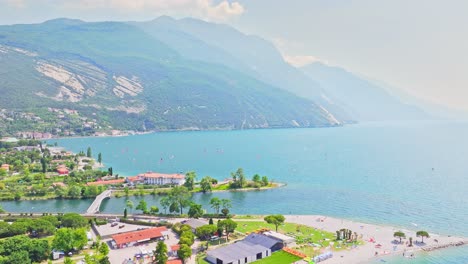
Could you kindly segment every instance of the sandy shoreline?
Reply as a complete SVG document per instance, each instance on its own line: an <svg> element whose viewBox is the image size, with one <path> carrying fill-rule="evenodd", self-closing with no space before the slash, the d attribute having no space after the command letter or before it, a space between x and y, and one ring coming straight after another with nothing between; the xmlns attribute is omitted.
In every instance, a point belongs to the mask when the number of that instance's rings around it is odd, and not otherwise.
<svg viewBox="0 0 468 264"><path fill-rule="evenodd" d="M468 244L468 238L452 236L448 236L430 233L430 238L424 238L424 244L416 243L422 240L416 237L416 230L411 230L388 226L356 222L348 220L318 215L285 215L287 222L301 224L321 229L330 232L334 232L343 228L351 229L365 240L365 244L353 249L334 252L334 257L323 262L327 264L351 264L368 263L373 260L377 260L384 256L393 255L402 255L406 250L406 255L422 250L428 250L432 248L439 247L444 245L453 246L453 244L462 242ZM403 239L403 244L396 244L392 242L396 239L392 235L397 231L403 231L406 235L406 239ZM408 241L409 237L413 237L413 247L407 247L405 243ZM368 242L371 238L376 242ZM376 248L377 243L382 247Z"/></svg>

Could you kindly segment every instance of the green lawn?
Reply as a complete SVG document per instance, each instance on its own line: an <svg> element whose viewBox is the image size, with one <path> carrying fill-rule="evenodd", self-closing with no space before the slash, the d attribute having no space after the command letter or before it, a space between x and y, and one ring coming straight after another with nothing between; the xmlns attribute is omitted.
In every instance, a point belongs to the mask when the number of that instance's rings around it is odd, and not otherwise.
<svg viewBox="0 0 468 264"><path fill-rule="evenodd" d="M291 254L284 251L276 251L278 252L274 252L270 257L268 257L251 263L260 264L280 264L278 263L285 264L290 264L297 261L301 259L301 258Z"/></svg>
<svg viewBox="0 0 468 264"><path fill-rule="evenodd" d="M335 234L328 232L319 230L312 227L296 224L290 223L286 223L278 228L278 232L297 238L296 239L297 244L314 243L319 244L323 247L329 246L329 243L335 240ZM238 224L236 230L245 233L249 233L263 228L267 228L275 231L275 226L267 223L263 221L249 221L235 220Z"/></svg>

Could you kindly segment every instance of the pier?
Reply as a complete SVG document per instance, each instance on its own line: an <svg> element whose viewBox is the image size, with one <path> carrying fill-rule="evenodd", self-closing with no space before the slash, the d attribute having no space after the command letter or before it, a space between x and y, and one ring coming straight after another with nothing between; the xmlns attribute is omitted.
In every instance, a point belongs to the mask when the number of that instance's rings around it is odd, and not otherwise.
<svg viewBox="0 0 468 264"><path fill-rule="evenodd" d="M99 213L99 211L101 204L104 199L109 198L111 197L112 191L110 190L106 190L97 196L93 202L87 210L85 214L86 215L90 215Z"/></svg>

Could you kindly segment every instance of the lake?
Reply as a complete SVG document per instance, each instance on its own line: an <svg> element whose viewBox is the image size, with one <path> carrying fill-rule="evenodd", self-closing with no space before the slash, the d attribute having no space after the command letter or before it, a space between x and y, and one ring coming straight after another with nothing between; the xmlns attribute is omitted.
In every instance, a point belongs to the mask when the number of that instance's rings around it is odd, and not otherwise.
<svg viewBox="0 0 468 264"><path fill-rule="evenodd" d="M278 129L234 131L174 132L157 133L124 137L63 139L50 141L77 152L91 146L95 157L100 151L107 167L112 166L116 174L129 176L148 171L171 173L177 172L196 171L199 178L207 175L221 180L226 178L240 166L249 178L254 174L266 175L275 181L287 183L285 187L268 191L215 193L194 195L195 200L206 205L211 197L230 198L233 202L232 212L239 214L321 214L375 223L389 224L414 229L425 229L433 232L468 236L468 185L467 181L468 167L468 122L396 122L392 123L368 123L331 128L301 129ZM69 211L74 210L84 212L89 204L89 200L74 201L6 202L2 203L5 210L18 212ZM106 200L100 209L104 212L122 213L124 206L125 198ZM145 197L149 204L157 204L158 197ZM468 255L465 246L462 254Z"/></svg>

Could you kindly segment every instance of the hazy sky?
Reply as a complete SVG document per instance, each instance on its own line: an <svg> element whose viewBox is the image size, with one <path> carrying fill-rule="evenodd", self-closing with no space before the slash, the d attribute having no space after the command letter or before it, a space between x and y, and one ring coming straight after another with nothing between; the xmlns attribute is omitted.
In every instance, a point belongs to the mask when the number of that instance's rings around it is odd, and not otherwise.
<svg viewBox="0 0 468 264"><path fill-rule="evenodd" d="M48 19L60 17L80 18L88 21L105 20L148 20L164 14L180 17L193 16L207 20L231 24L240 30L249 33L259 35L274 42L288 60L296 64L317 60L344 67L349 70L392 85L425 99L458 108L468 109L468 9L468 1L464 0L292 0L238 0L234 1L218 0L0 0L0 24L6 24L40 22Z"/></svg>

